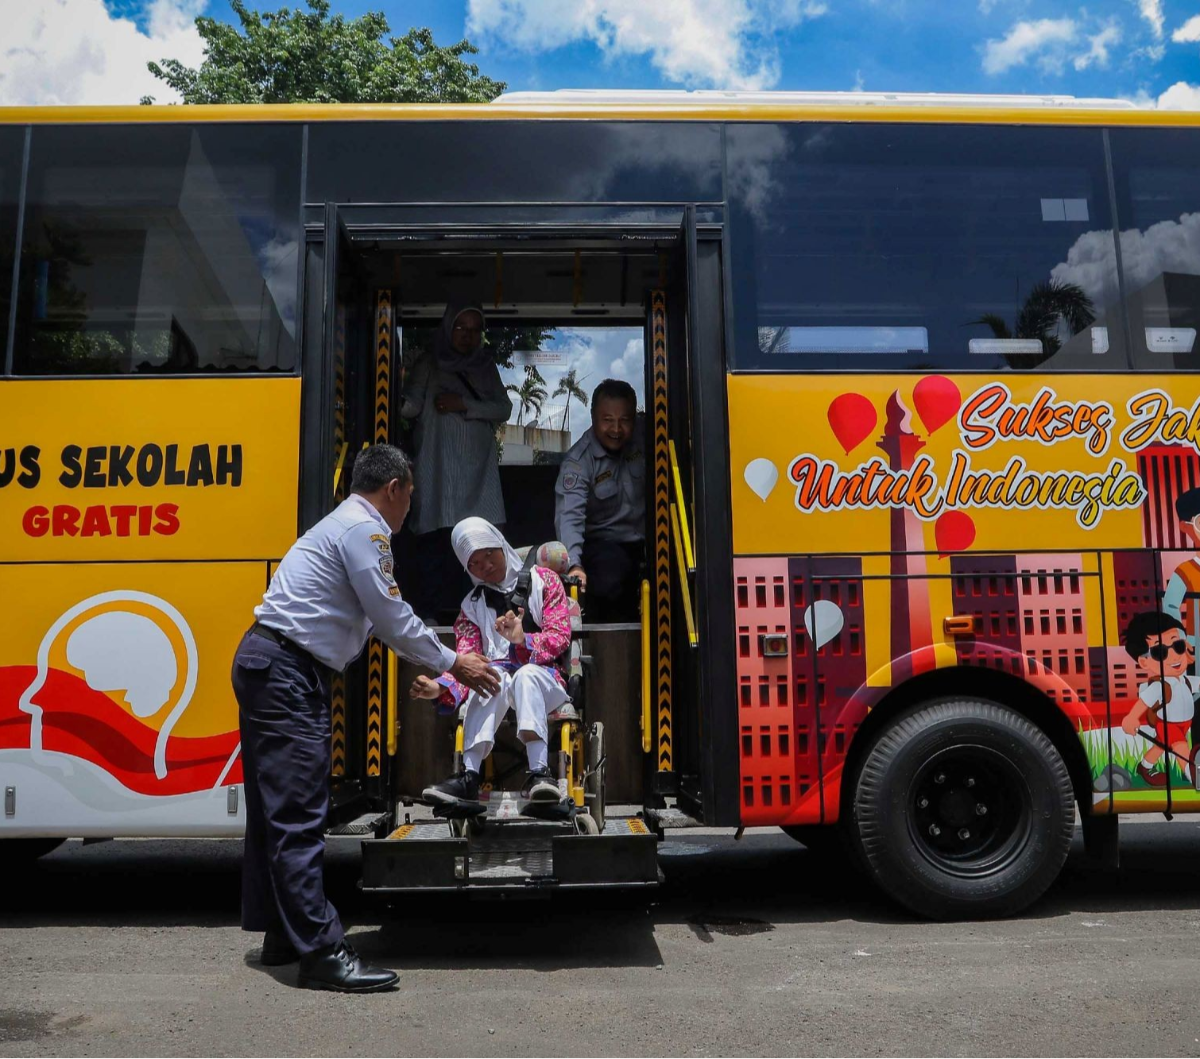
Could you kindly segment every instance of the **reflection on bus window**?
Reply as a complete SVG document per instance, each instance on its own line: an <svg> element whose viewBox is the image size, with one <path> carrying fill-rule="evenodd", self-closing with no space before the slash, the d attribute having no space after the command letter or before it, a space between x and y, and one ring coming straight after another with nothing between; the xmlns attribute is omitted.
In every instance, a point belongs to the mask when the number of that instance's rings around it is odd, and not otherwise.
<svg viewBox="0 0 1200 1059"><path fill-rule="evenodd" d="M20 276L14 369L20 375L292 370L296 362L295 331L299 205L299 129L283 126L166 126L151 129L131 127L39 128L33 134Z"/></svg>
<svg viewBox="0 0 1200 1059"><path fill-rule="evenodd" d="M1119 222L1125 302L1133 337L1134 366L1151 370L1200 367L1193 355L1196 331L1200 324L1200 165L1200 153L1190 129L1112 130L1111 140Z"/></svg>
<svg viewBox="0 0 1200 1059"><path fill-rule="evenodd" d="M928 333L924 327L779 327L759 329L759 349L763 355L794 354L820 355L826 354L924 355L928 353Z"/></svg>
<svg viewBox="0 0 1200 1059"><path fill-rule="evenodd" d="M1123 326L1113 318L1117 297L1115 253L1102 136L1098 130L860 125L730 126L728 158L737 339L735 368L785 370L791 354L797 368L853 368L869 358L872 368L1003 370L1093 370L1124 365Z"/></svg>
<svg viewBox="0 0 1200 1059"><path fill-rule="evenodd" d="M16 243L16 218L24 134L24 130L19 128L0 128L0 351L6 346L11 298L11 279Z"/></svg>

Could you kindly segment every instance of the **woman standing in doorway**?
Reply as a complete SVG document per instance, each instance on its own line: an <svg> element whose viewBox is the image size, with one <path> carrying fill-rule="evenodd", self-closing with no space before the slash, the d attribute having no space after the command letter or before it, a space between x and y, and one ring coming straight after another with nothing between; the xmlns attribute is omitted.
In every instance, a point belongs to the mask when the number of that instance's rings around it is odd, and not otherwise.
<svg viewBox="0 0 1200 1059"><path fill-rule="evenodd" d="M413 608L423 616L439 617L442 610L454 612L463 593L464 576L451 547L451 528L463 519L474 515L497 525L506 522L499 473L495 430L511 416L512 405L492 356L483 341L485 317L479 304L451 304L446 309L431 352L419 359L406 390L401 414L414 422L415 472L417 483L410 520L415 537Z"/></svg>

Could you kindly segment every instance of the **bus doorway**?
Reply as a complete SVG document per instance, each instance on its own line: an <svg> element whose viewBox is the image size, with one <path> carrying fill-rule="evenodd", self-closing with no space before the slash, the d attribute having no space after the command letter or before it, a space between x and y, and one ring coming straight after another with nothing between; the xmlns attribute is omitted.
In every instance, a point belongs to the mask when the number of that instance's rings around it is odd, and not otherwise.
<svg viewBox="0 0 1200 1059"><path fill-rule="evenodd" d="M326 303L323 336L334 406L327 413L335 501L345 495L355 452L371 442L387 441L416 452L409 386L432 345L447 304L479 304L486 318L486 341L513 411L495 426L495 457L505 510L505 534L514 546L535 548L555 539L555 486L563 460L587 432L591 391L606 378L624 379L632 387L644 432L628 450L645 485L647 545L640 562L645 602L623 621L591 622L585 593L572 647L581 719L551 733L551 764L568 799L566 822L521 825L517 793L524 778L524 749L511 733L501 732L485 765L481 798L485 811L476 820L432 820L420 794L461 762L461 720L407 694L417 671L373 639L334 699L335 780L342 802L362 810L349 825L372 832L365 846L364 881L371 889L448 886L642 884L655 882L653 816L678 794L678 775L699 776L698 722L680 721L687 738L672 746L670 670L695 707L695 622L678 608L692 605L691 513L684 486L691 469L690 413L670 414L670 405L689 401L686 361L686 253L678 231L635 242L599 233L482 233L439 231L398 235L349 227L331 206L325 284L335 296ZM420 579L418 539L409 526L391 542L397 580L407 599ZM617 840L617 855L551 856L564 839L591 837ZM420 613L453 646L453 608L422 601ZM500 858L483 837L488 827L507 852ZM685 795L690 813L700 811L699 787ZM674 387L668 382L672 359L678 366ZM461 583L447 594L461 599Z"/></svg>

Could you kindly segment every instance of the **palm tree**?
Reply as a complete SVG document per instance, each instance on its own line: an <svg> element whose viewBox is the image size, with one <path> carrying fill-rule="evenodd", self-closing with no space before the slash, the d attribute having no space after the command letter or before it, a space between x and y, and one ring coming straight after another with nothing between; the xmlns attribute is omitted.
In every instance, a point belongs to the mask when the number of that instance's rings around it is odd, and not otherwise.
<svg viewBox="0 0 1200 1059"><path fill-rule="evenodd" d="M986 314L970 323L987 325L998 339L1018 338L1037 339L1042 343L1042 354L1006 354L1005 359L1013 368L1031 368L1053 357L1061 348L1062 342L1057 333L1060 320L1066 323L1073 337L1087 328L1095 321L1094 307L1083 288L1076 284L1051 280L1034 285L1017 315L1014 326L1011 330L1005 320L996 314Z"/></svg>
<svg viewBox="0 0 1200 1059"><path fill-rule="evenodd" d="M517 425L522 425L524 416L529 410L540 414L544 402L548 396L544 379L533 365L528 365L525 370L526 374L525 379L521 384L509 383L506 387L507 391L511 393L517 398L519 403Z"/></svg>
<svg viewBox="0 0 1200 1059"><path fill-rule="evenodd" d="M565 394L566 400L562 428L563 432L569 432L569 415L572 398L577 400L586 407L588 402L587 395L580 384L581 380L577 380L577 368L572 368L563 375L556 389L551 396L557 397Z"/></svg>

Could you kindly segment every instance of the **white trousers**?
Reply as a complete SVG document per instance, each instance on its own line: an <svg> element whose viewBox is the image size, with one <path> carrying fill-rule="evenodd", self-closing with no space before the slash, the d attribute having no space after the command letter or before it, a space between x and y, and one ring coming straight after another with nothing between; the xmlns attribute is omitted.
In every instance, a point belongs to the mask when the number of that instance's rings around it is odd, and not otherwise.
<svg viewBox="0 0 1200 1059"><path fill-rule="evenodd" d="M468 696L464 724L464 750L469 750L481 744L488 744L486 753L494 742L497 727L511 708L515 711L518 733L525 742L538 739L544 742L548 739L548 716L568 701L567 693L548 668L527 663L512 673L499 671L501 685L498 692L486 699L473 691Z"/></svg>

